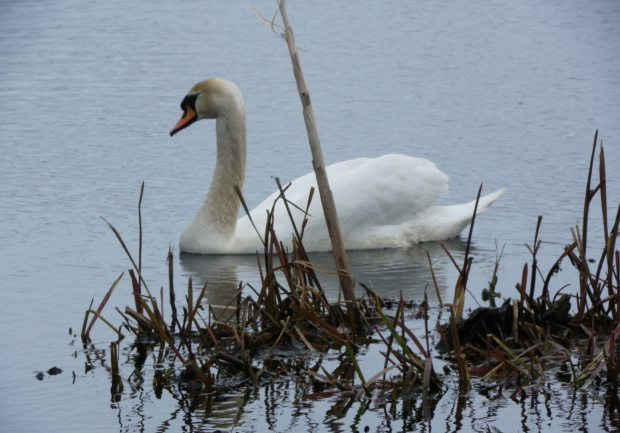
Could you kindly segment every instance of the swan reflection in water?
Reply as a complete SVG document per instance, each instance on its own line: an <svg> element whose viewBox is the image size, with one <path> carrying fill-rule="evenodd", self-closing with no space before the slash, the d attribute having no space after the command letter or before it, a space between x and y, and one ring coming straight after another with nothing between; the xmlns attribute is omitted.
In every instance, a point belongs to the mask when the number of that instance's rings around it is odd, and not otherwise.
<svg viewBox="0 0 620 433"><path fill-rule="evenodd" d="M352 251L348 252L349 263L356 282L372 286L381 298L398 298L401 291L406 300L423 300L425 290L432 306L438 303L427 255L427 249L431 257L434 271L444 301L451 301L452 289L456 280L457 272L449 258L438 243L433 242L413 246L406 249L388 249ZM180 262L184 277L192 277L194 288L198 293L207 282L206 301L218 310L227 305L237 291L240 283L250 285L258 291L261 285L256 255L204 255L180 254ZM338 300L338 277L329 273L321 272L322 268L334 269L334 261L331 253L310 253L309 257L311 262L317 265L317 276L329 301ZM458 238L442 242L458 263L462 262L466 246L465 242ZM474 245L470 249L470 254L476 254L476 249ZM253 293L247 286L243 292L247 294ZM361 289L358 285L356 292L361 295ZM261 265L264 257L260 255Z"/></svg>

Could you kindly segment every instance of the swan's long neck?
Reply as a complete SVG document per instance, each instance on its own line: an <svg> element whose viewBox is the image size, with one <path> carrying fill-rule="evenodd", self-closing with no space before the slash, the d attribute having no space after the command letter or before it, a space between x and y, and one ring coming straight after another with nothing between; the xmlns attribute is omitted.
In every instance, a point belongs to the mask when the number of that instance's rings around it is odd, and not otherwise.
<svg viewBox="0 0 620 433"><path fill-rule="evenodd" d="M217 146L217 159L212 181L204 203L199 212L200 217L204 219L213 235L218 235L231 238L234 234L236 227L240 203L234 187L243 188L246 164L246 135L245 112L242 104L217 117L216 124Z"/></svg>

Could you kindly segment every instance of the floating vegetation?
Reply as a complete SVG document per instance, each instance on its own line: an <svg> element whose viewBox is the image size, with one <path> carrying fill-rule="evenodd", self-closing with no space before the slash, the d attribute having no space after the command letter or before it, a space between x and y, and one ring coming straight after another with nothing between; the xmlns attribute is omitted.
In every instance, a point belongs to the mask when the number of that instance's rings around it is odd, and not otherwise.
<svg viewBox="0 0 620 433"><path fill-rule="evenodd" d="M541 378L546 379L545 372L552 366L569 366L571 374L571 383L576 387L586 386L594 380L604 381L616 388L620 364L617 337L620 332L618 310L620 256L616 246L620 216L620 205L613 221L608 220L604 152L601 143L599 155L599 183L592 187L598 132L595 134L585 197L582 227L571 229L575 241L567 246L547 274L538 265L537 256L541 243L539 237L542 215L538 219L533 245L526 245L532 256L532 263L524 265L521 282L516 285L517 294L513 299L506 299L501 307L494 309L494 296L487 298L492 307L475 309L465 321L460 315L463 296L456 296L465 292L469 268L466 254L455 292L455 301L451 308L450 324L437 327L442 338L437 348L449 351L450 358L457 366L461 383L469 386L470 372L485 379L517 376L523 382ZM600 194L604 243L596 261L588 257L587 246L590 206L595 194ZM552 291L552 279L566 259L578 271L579 291L573 294L563 293L563 288ZM494 293L497 279L494 273L487 293ZM576 315L569 314L572 305L576 305ZM536 289L541 283L540 294Z"/></svg>

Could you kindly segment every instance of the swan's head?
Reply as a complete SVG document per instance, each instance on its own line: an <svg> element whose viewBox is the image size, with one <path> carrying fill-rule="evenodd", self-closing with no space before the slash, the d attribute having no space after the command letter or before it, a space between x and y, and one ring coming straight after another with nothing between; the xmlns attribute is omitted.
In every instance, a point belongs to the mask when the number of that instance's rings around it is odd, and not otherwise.
<svg viewBox="0 0 620 433"><path fill-rule="evenodd" d="M233 83L227 80L219 78L212 78L195 84L182 101L180 106L183 111L183 115L170 132L171 136L195 122L202 119L211 119L234 114L244 113L245 111L241 93L237 86Z"/></svg>

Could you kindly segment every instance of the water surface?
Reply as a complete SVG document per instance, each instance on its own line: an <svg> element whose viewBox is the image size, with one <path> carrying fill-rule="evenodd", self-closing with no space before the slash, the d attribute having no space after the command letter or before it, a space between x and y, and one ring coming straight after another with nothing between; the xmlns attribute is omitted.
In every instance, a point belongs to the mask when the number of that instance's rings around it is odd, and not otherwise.
<svg viewBox="0 0 620 433"><path fill-rule="evenodd" d="M258 204L275 186L272 176L287 181L311 170L311 160L287 50L277 33L256 19L247 4L190 1L179 3L59 0L54 2L6 1L0 4L0 223L1 282L0 399L3 408L2 431L72 431L149 430L134 417L143 410L157 427L176 405L170 398L159 400L148 394L136 400L132 395L110 409L109 386L104 370L86 373L68 328L77 330L93 295L99 298L130 264L101 216L115 224L135 253L138 238L137 205L141 181L147 184L142 207L144 236L144 274L152 288L167 284L165 256L203 199L214 163L214 124L203 121L171 139L167 134L180 115L179 102L193 83L213 75L235 80L244 94L248 117L248 168L244 193L250 205ZM532 243L537 216L542 214L540 265L547 268L571 240L569 229L579 222L593 132L598 128L605 144L610 209L614 210L620 199L620 165L620 58L616 55L620 40L620 4L610 1L548 1L540 2L397 2L388 7L377 3L289 2L289 11L314 107L326 162L394 152L429 158L451 177L451 195L444 203L470 201L482 182L486 193L506 186L508 193L477 221L474 236L475 267L470 286L476 290L488 284L498 249L505 247L499 270L501 292L510 297L529 253L523 244ZM358 281L371 282L381 294L420 299L429 282L425 248L430 248L444 296L450 298L456 272L436 244L406 250L353 253L350 260ZM175 258L176 286L184 287L190 274L198 281L214 281L210 300L220 302L216 282L258 281L252 258ZM126 277L111 301L120 307L131 301ZM471 431L479 414L472 414L459 425L447 425L449 431ZM269 0L252 3L264 16L272 16L277 6ZM63 369L63 374L37 381L34 375L55 365ZM93 335L104 349L111 333L99 326ZM570 411L559 410L550 416L555 426L568 420ZM599 431L599 419L575 423L589 431ZM557 279L556 289L570 281L568 270ZM462 258L462 240L450 244ZM246 418L257 424L266 419L262 414ZM351 424L345 416L334 432ZM278 423L271 430L282 431L291 426ZM316 259L329 265L328 255Z"/></svg>

